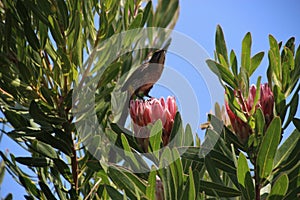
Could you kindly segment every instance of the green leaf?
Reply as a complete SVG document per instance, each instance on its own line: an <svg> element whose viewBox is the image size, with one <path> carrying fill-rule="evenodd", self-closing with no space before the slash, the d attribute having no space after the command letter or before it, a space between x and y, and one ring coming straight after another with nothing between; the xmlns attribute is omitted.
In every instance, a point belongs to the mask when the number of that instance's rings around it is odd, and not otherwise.
<svg viewBox="0 0 300 200"><path fill-rule="evenodd" d="M26 165L32 167L46 167L50 165L50 160L45 158L41 158L35 157L37 158L27 157L16 157L15 160L20 163L24 165Z"/></svg>
<svg viewBox="0 0 300 200"><path fill-rule="evenodd" d="M234 91L231 89L227 87L224 89L226 90L226 94L228 94L224 97L229 99L224 101L227 101L231 111L244 122L248 123L246 122L248 121L245 115L241 109L240 105L235 97Z"/></svg>
<svg viewBox="0 0 300 200"><path fill-rule="evenodd" d="M250 32L248 32L245 36L242 42L242 46L241 63L241 68L244 68L245 70L249 75L250 77L251 65L251 50L252 40Z"/></svg>
<svg viewBox="0 0 300 200"><path fill-rule="evenodd" d="M274 166L273 168L275 169L280 166L280 164L286 161L298 142L300 138L300 131L296 129L291 133L291 134L284 142L279 148L277 152L276 150L276 154L274 158Z"/></svg>
<svg viewBox="0 0 300 200"><path fill-rule="evenodd" d="M212 182L220 184L223 184L221 179L220 177L220 173L217 168L213 163L210 157L211 156L206 156L204 160L205 162L205 166L208 173L212 181Z"/></svg>
<svg viewBox="0 0 300 200"><path fill-rule="evenodd" d="M149 141L150 139L150 145L152 149L151 150L153 153L154 151L157 159L159 155L160 146L161 148L162 138L162 124L161 120L157 120L153 126L152 127L150 132L150 136Z"/></svg>
<svg viewBox="0 0 300 200"><path fill-rule="evenodd" d="M35 139L32 143L31 149L32 147L36 152L40 153L45 156L51 158L57 158L57 155L53 148L49 145L42 142L40 142L36 140Z"/></svg>
<svg viewBox="0 0 300 200"><path fill-rule="evenodd" d="M182 122L181 116L179 112L177 112L174 120L174 124L172 128L169 141L170 141L170 144L168 144L172 147L174 146L178 147L182 146L184 139L184 132Z"/></svg>
<svg viewBox="0 0 300 200"><path fill-rule="evenodd" d="M28 177L27 176L19 175L19 180L22 185L26 190L29 194L33 195L38 198L40 197L40 194L38 188L37 188L35 183Z"/></svg>
<svg viewBox="0 0 300 200"><path fill-rule="evenodd" d="M65 141L59 139L53 136L49 133L42 132L38 132L36 135L36 139L47 144L48 144L53 147L59 150L65 154L69 156L72 156L73 154L72 150L72 146L68 145Z"/></svg>
<svg viewBox="0 0 300 200"><path fill-rule="evenodd" d="M149 199L155 199L155 195L156 181L156 173L157 175L155 167L153 166L151 169L148 180L148 182L146 190L146 195L148 198Z"/></svg>
<svg viewBox="0 0 300 200"><path fill-rule="evenodd" d="M32 48L36 51L38 51L40 48L40 44L38 39L32 28L32 23L31 25L29 14L28 16L28 11L24 5L22 1L17 1L16 7L18 12L21 17L21 18L23 21L23 26L25 35L28 41L28 42Z"/></svg>
<svg viewBox="0 0 300 200"><path fill-rule="evenodd" d="M208 66L211 70L213 72L222 80L229 85L233 89L238 87L235 79L233 75L230 71L229 69L222 65L212 60L208 59L206 62Z"/></svg>
<svg viewBox="0 0 300 200"><path fill-rule="evenodd" d="M13 199L13 195L10 193L3 199L6 200L12 200Z"/></svg>
<svg viewBox="0 0 300 200"><path fill-rule="evenodd" d="M186 126L184 139L183 146L193 146L194 142L194 139L191 127L188 123Z"/></svg>
<svg viewBox="0 0 300 200"><path fill-rule="evenodd" d="M60 31L60 27L58 21L53 16L49 15L48 18L48 20L51 26L50 27L50 31L52 36L56 43L58 47L62 47L64 46L64 42L65 42L62 35Z"/></svg>
<svg viewBox="0 0 300 200"><path fill-rule="evenodd" d="M62 30L67 30L68 26L69 26L69 22L68 9L65 1L63 0L57 0L56 3L57 1L57 6L59 13L59 18L61 23L59 23L63 26L60 26L64 29Z"/></svg>
<svg viewBox="0 0 300 200"><path fill-rule="evenodd" d="M124 169L120 169L114 166L110 166L108 169L108 174L110 178L120 189L124 189L126 193L130 199L135 199L136 195L136 192L138 192L138 194L144 194L146 191L146 187L145 183L141 180L135 175L131 172Z"/></svg>
<svg viewBox="0 0 300 200"><path fill-rule="evenodd" d="M242 190L242 195L244 199L248 199L250 200L254 199L255 194L254 189L253 181L251 177L250 170L248 165L247 160L243 153L240 153L239 156L238 160L237 173L238 182L239 182L241 190Z"/></svg>
<svg viewBox="0 0 300 200"><path fill-rule="evenodd" d="M191 168L189 170L189 198L187 199L192 200L196 199L196 192L194 181L193 172Z"/></svg>
<svg viewBox="0 0 300 200"><path fill-rule="evenodd" d="M141 23L143 18L143 13L139 13L132 22L129 26L128 30L132 29L139 28L141 27Z"/></svg>
<svg viewBox="0 0 300 200"><path fill-rule="evenodd" d="M281 59L280 55L279 48L278 44L275 38L271 35L269 35L269 43L270 47L269 54L269 59L270 65L272 72L274 72L275 75L278 81L279 80L281 79Z"/></svg>
<svg viewBox="0 0 300 200"><path fill-rule="evenodd" d="M215 183L202 180L200 180L200 192L206 192L204 193L211 196L226 197L236 197L241 195L241 194L238 190L228 187Z"/></svg>
<svg viewBox="0 0 300 200"><path fill-rule="evenodd" d="M231 49L230 56L231 69L235 77L236 76L238 75L238 65L236 55L234 51L232 50Z"/></svg>
<svg viewBox="0 0 300 200"><path fill-rule="evenodd" d="M53 159L55 165L57 170L58 170L65 179L71 183L73 182L72 174L71 174L69 166L63 161L60 159Z"/></svg>
<svg viewBox="0 0 300 200"><path fill-rule="evenodd" d="M298 131L300 131L300 119L298 118L294 118L293 120L293 124L294 124Z"/></svg>
<svg viewBox="0 0 300 200"><path fill-rule="evenodd" d="M220 25L218 25L217 27L215 39L216 52L219 59L220 56L218 55L222 55L222 57L226 60L224 61L228 64L226 65L229 66L228 58L227 49L224 37L223 31Z"/></svg>
<svg viewBox="0 0 300 200"><path fill-rule="evenodd" d="M121 137L122 144L124 149L124 153L126 157L127 156L129 157L131 162L134 167L134 168L139 169L139 164L132 151L130 146L129 145L128 141L124 134L122 134Z"/></svg>
<svg viewBox="0 0 300 200"><path fill-rule="evenodd" d="M4 109L4 112L3 112L6 118L12 126L16 129L24 128L25 127L29 126L29 122L28 121L21 113L22 112L18 112L14 110L12 110Z"/></svg>
<svg viewBox="0 0 300 200"><path fill-rule="evenodd" d="M46 184L40 181L39 180L39 185L41 189L41 190L44 194L46 196L47 200L56 200L56 198L53 194L52 192Z"/></svg>
<svg viewBox="0 0 300 200"><path fill-rule="evenodd" d="M265 123L265 119L262 111L261 108L258 108L255 113L254 118L255 116L255 131L257 135L263 135Z"/></svg>
<svg viewBox="0 0 300 200"><path fill-rule="evenodd" d="M144 9L142 22L141 23L141 24L143 27L148 20L149 19L152 8L152 1L149 1L145 7Z"/></svg>
<svg viewBox="0 0 300 200"><path fill-rule="evenodd" d="M282 174L275 182L271 189L271 191L268 197L267 196L267 200L282 200L285 195L288 189L289 181L288 176L286 174Z"/></svg>
<svg viewBox="0 0 300 200"><path fill-rule="evenodd" d="M175 199L175 198L177 195L177 175L173 156L171 151L169 147L166 147L163 152L160 159L159 168L159 173L162 180L163 185L165 190L165 198L168 199Z"/></svg>
<svg viewBox="0 0 300 200"><path fill-rule="evenodd" d="M110 198L113 199L119 200L123 199L123 195L116 189L109 185L105 185L105 188Z"/></svg>
<svg viewBox="0 0 300 200"><path fill-rule="evenodd" d="M251 58L251 67L249 71L249 75L250 77L257 68L260 64L264 56L264 52L260 52L256 54Z"/></svg>
<svg viewBox="0 0 300 200"><path fill-rule="evenodd" d="M291 71L294 69L294 61L293 52L289 49L285 47L282 53L283 57L281 63L282 61L281 71L282 75L281 80L282 86L282 90L285 91L289 88L288 87L290 84Z"/></svg>
<svg viewBox="0 0 300 200"><path fill-rule="evenodd" d="M279 144L281 136L281 121L279 117L275 117L272 121L267 130L263 138L258 152L257 163L257 167L259 171L259 177L263 179L263 178L267 178L270 174L272 170L273 164L273 162L277 148Z"/></svg>

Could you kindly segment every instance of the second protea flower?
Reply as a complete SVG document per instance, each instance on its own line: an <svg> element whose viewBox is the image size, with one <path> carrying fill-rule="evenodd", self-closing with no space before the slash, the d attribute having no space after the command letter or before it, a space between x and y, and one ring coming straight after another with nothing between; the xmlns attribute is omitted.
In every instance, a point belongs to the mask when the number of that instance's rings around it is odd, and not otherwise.
<svg viewBox="0 0 300 200"><path fill-rule="evenodd" d="M130 100L130 115L133 122L134 132L139 144L140 144L144 151L147 152L149 140L150 131L145 127L149 124L154 124L159 118L162 122L163 128L163 134L162 139L164 147L168 144L170 135L174 122L175 117L177 110L176 101L174 97L169 96L166 101L164 98L156 99L155 97L148 100Z"/></svg>
<svg viewBox="0 0 300 200"><path fill-rule="evenodd" d="M273 113L274 105L274 97L272 92L270 88L267 83L260 85L260 97L255 107L255 109L256 109L260 108L264 114L266 127L267 126L268 126L273 118L274 117ZM249 124L240 119L240 118L233 113L228 104L229 103L225 101L226 110L228 114L232 127L234 131L242 142L244 142L248 139L249 135L253 133L253 131ZM256 93L256 86L252 85L249 90L249 95L247 99L244 99L244 98L240 92L235 91L236 97L239 104L243 112L247 118L251 117L251 115L250 111L252 110Z"/></svg>

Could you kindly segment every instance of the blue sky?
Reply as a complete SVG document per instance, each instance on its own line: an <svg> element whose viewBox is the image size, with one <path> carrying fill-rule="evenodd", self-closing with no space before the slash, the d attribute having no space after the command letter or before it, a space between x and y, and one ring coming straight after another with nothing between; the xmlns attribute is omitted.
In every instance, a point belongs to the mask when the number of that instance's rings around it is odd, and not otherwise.
<svg viewBox="0 0 300 200"><path fill-rule="evenodd" d="M185 34L195 40L207 51L209 56L213 57L215 34L216 27L219 23L222 27L224 32L228 50L234 49L238 55L240 54L241 42L244 36L247 32L251 32L252 36L252 54L256 53L260 51L267 51L269 47L268 42L268 35L271 34L279 41L286 41L292 36L296 37L296 44L299 45L300 37L300 28L299 24L300 14L300 2L297 0L288 0L284 1L276 0L265 0L261 1L257 0L247 1L229 0L225 1L217 0L209 0L205 1L199 0L182 0L180 3L180 13L178 23L174 29ZM209 99L209 94L205 87L206 87L202 80L193 80L193 72L186 72L184 67L189 64L183 61L175 62L170 55L167 59L167 64L176 68L179 72L186 73L191 79L192 86L195 91L205 91L197 94L203 103L200 114L201 114L199 121L204 122L206 118L206 114L212 108L204 103ZM17 185L7 172L1 190L0 197L5 197L8 192L12 192L15 199L23 199L24 189ZM1 142L0 148L3 152L6 148L17 156L25 156L24 152L15 144L11 140L4 136ZM262 65L254 74L251 83L255 83L256 77L260 75L265 76L266 68L268 64L267 59L265 55ZM152 91L156 94L161 94L159 89ZM267 79L263 78L264 82ZM300 112L298 111L298 117Z"/></svg>

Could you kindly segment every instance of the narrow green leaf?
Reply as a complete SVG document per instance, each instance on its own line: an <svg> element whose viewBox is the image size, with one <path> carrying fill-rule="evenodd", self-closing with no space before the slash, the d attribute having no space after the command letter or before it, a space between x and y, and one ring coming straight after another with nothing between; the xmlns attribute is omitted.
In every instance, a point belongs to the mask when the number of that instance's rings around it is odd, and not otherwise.
<svg viewBox="0 0 300 200"><path fill-rule="evenodd" d="M220 174L217 168L213 163L210 157L211 156L206 156L204 160L205 160L205 166L208 173L212 181L212 182L217 183L222 185L223 184L221 178L220 179Z"/></svg>
<svg viewBox="0 0 300 200"><path fill-rule="evenodd" d="M139 13L134 19L130 25L129 26L128 30L132 29L139 28L141 27L141 23L143 18L143 13Z"/></svg>
<svg viewBox="0 0 300 200"><path fill-rule="evenodd" d="M164 188L168 188L167 192L170 199L175 199L175 198L177 195L177 183L178 177L175 166L174 159L172 153L172 152L169 147L166 147L161 155L159 166L159 168L166 168L163 170L159 170L160 178L161 176Z"/></svg>
<svg viewBox="0 0 300 200"><path fill-rule="evenodd" d="M152 1L149 1L145 7L144 9L142 22L141 23L141 24L143 27L148 20L149 19L152 8Z"/></svg>
<svg viewBox="0 0 300 200"><path fill-rule="evenodd" d="M67 30L67 29L69 25L69 17L68 12L69 14L68 9L66 3L64 0L56 0L57 4L57 8L59 12L59 17L63 30Z"/></svg>
<svg viewBox="0 0 300 200"><path fill-rule="evenodd" d="M105 188L110 198L113 199L119 200L123 199L123 195L116 189L109 185L105 185Z"/></svg>
<svg viewBox="0 0 300 200"><path fill-rule="evenodd" d="M150 145L152 149L151 150L153 153L154 151L157 158L158 158L162 140L162 124L161 120L157 120L153 126L152 127L150 132L150 136L149 141L150 139Z"/></svg>
<svg viewBox="0 0 300 200"><path fill-rule="evenodd" d="M139 163L135 156L134 155L132 151L130 146L129 145L128 141L124 134L122 134L121 137L122 144L124 149L124 153L126 157L127 156L129 157L131 162L130 161L131 165L133 165L134 168L139 169Z"/></svg>
<svg viewBox="0 0 300 200"><path fill-rule="evenodd" d="M236 55L233 49L232 51L231 49L230 56L231 69L235 77L236 76L238 75L238 65Z"/></svg>
<svg viewBox="0 0 300 200"><path fill-rule="evenodd" d="M214 73L222 80L226 83L232 88L237 88L237 84L233 75L230 71L229 69L218 63L212 60L208 59L206 62L208 66L211 70Z"/></svg>
<svg viewBox="0 0 300 200"><path fill-rule="evenodd" d="M287 193L289 182L288 176L286 174L282 174L275 182L271 189L271 191L268 197L267 196L267 200L281 200L285 195Z"/></svg>
<svg viewBox="0 0 300 200"><path fill-rule="evenodd" d="M212 196L217 196L226 198L227 197L236 197L241 195L240 191L237 190L232 188L228 187L215 183L202 180L200 180L200 192L205 192L205 194Z"/></svg>
<svg viewBox="0 0 300 200"><path fill-rule="evenodd" d="M191 168L189 170L189 198L187 199L192 200L196 199L196 192L194 181L193 172Z"/></svg>
<svg viewBox="0 0 300 200"><path fill-rule="evenodd" d="M43 182L39 181L39 185L41 189L41 190L44 194L47 199L48 200L56 200L56 198L53 194L52 192L47 185L48 184L46 184Z"/></svg>
<svg viewBox="0 0 300 200"><path fill-rule="evenodd" d="M243 153L240 153L239 156L238 160L237 173L238 181L240 185L241 190L243 191L242 194L243 198L246 199L250 200L254 199L255 194L254 189L253 181L251 177L250 170L248 165L247 160Z"/></svg>
<svg viewBox="0 0 300 200"><path fill-rule="evenodd" d="M260 52L256 54L251 58L251 67L249 71L249 75L250 77L257 68L260 64L264 56L264 52Z"/></svg>
<svg viewBox="0 0 300 200"><path fill-rule="evenodd" d="M280 55L279 48L278 44L275 38L271 35L269 35L269 43L270 47L269 54L270 58L269 59L271 69L274 73L278 80L282 79L281 78L281 59Z"/></svg>
<svg viewBox="0 0 300 200"><path fill-rule="evenodd" d="M185 132L185 136L184 139L183 146L193 146L194 142L194 139L191 127L188 123L186 126Z"/></svg>
<svg viewBox="0 0 300 200"><path fill-rule="evenodd" d="M282 90L285 91L289 88L288 87L290 84L291 71L294 69L294 58L293 54L291 50L285 47L282 53L282 58L281 63L282 61L281 71L282 75L281 79L282 83Z"/></svg>
<svg viewBox="0 0 300 200"><path fill-rule="evenodd" d="M172 149L173 156L172 154L174 161L175 159L174 164L175 172L173 176L174 176L175 179L176 177L176 187L178 191L182 191L183 187L184 177L184 173L182 164L181 157L177 149ZM178 197L181 194L177 194Z"/></svg>
<svg viewBox="0 0 300 200"><path fill-rule="evenodd" d="M124 189L126 193L130 199L135 199L136 195L136 191L137 192L140 194L142 194L146 192L146 187L145 183L141 180L135 175L131 172L128 171L124 169L120 169L114 166L110 166L108 169L108 174L110 178L114 183L116 185L121 189ZM138 191L135 190L138 189Z"/></svg>
<svg viewBox="0 0 300 200"><path fill-rule="evenodd" d="M155 195L156 181L156 173L157 175L155 167L153 166L151 169L148 180L148 182L146 190L146 196L150 199L155 199Z"/></svg>
<svg viewBox="0 0 300 200"><path fill-rule="evenodd" d="M42 142L40 142L36 140L35 139L32 143L31 149L32 147L36 152L40 153L45 156L51 158L57 158L57 155L53 148L49 145Z"/></svg>
<svg viewBox="0 0 300 200"><path fill-rule="evenodd" d="M284 142L279 148L277 152L276 150L276 154L274 158L274 164L273 168L275 169L280 166L280 164L287 160L289 157L289 156L295 147L298 142L300 138L300 131L296 129L291 133L291 134Z"/></svg>
<svg viewBox="0 0 300 200"><path fill-rule="evenodd" d="M18 129L23 128L29 126L29 122L28 121L21 113L14 110L2 109L5 111L3 112L6 118L15 129Z"/></svg>
<svg viewBox="0 0 300 200"><path fill-rule="evenodd" d="M178 147L183 145L184 133L182 122L181 116L179 112L177 112L175 117L174 124L172 128L169 141L170 141L170 143L169 145L173 147L174 146Z"/></svg>
<svg viewBox="0 0 300 200"><path fill-rule="evenodd" d="M243 39L242 43L242 47L241 62L241 68L244 68L245 70L249 75L250 77L251 65L251 50L252 40L250 32L248 32Z"/></svg>
<svg viewBox="0 0 300 200"><path fill-rule="evenodd" d="M218 58L219 58L219 55L222 55L225 60L227 64L228 67L229 65L228 58L227 49L224 37L223 31L220 25L218 25L217 28L216 32L215 41L216 50Z"/></svg>
<svg viewBox="0 0 300 200"><path fill-rule="evenodd" d="M13 199L13 195L10 193L3 199L6 200L12 200Z"/></svg>
<svg viewBox="0 0 300 200"><path fill-rule="evenodd" d="M62 160L60 159L53 159L54 163L56 167L56 168L67 181L71 183L73 182L72 174L71 174L69 166Z"/></svg>
<svg viewBox="0 0 300 200"><path fill-rule="evenodd" d="M260 108L258 108L255 113L255 131L257 135L263 135L265 123L265 119L262 111Z"/></svg>
<svg viewBox="0 0 300 200"><path fill-rule="evenodd" d="M281 136L281 121L279 117L275 117L272 121L267 130L262 140L258 153L257 161L257 165L259 172L259 177L262 178L267 178L270 174L272 170L273 164L273 162L277 148L279 144Z"/></svg>
<svg viewBox="0 0 300 200"><path fill-rule="evenodd" d="M294 118L293 120L293 124L294 124L298 131L300 131L300 119L298 118Z"/></svg>
<svg viewBox="0 0 300 200"><path fill-rule="evenodd" d="M50 160L46 158L40 158L24 157L16 157L15 160L20 163L24 165L26 165L32 167L46 167L50 165Z"/></svg>
<svg viewBox="0 0 300 200"><path fill-rule="evenodd" d="M38 188L37 188L35 183L28 177L23 175L19 175L19 180L22 185L30 195L32 195L38 198L40 197L40 194Z"/></svg>

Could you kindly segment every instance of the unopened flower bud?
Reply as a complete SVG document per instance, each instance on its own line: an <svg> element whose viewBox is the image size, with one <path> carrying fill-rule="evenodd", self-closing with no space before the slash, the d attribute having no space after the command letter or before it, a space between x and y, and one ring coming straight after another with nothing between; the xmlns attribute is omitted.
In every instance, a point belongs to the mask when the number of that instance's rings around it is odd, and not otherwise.
<svg viewBox="0 0 300 200"><path fill-rule="evenodd" d="M274 99L273 94L270 88L267 83L260 85L260 97L256 105L255 109L260 108L264 114L266 127L267 126L268 126L273 118ZM248 123L247 123L243 121L233 113L228 104L228 102L225 102L225 104L226 110L230 120L232 127L234 131L242 142L245 142L253 131ZM239 103L243 113L249 118L251 115L250 111L252 110L256 93L256 86L252 85L249 90L249 94L247 100L245 100L243 96L238 95L242 95L236 91L235 90L235 94L237 94L237 100Z"/></svg>
<svg viewBox="0 0 300 200"><path fill-rule="evenodd" d="M138 139L139 144L141 145L144 151L147 151L148 145L145 141L149 141L149 137L150 133L145 126L149 124L154 124L159 118L162 122L163 128L163 134L162 138L164 147L169 143L169 139L170 135L174 122L175 117L177 110L176 101L174 97L169 96L166 101L162 98L158 99L154 98L147 100L130 100L130 115L134 123L134 130L136 138L145 138L142 140Z"/></svg>

